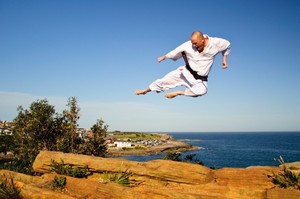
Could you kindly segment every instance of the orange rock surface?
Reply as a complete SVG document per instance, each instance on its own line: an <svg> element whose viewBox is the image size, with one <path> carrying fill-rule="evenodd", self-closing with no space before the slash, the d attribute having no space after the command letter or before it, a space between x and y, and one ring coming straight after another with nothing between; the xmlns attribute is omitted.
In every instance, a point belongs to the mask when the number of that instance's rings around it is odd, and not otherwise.
<svg viewBox="0 0 300 199"><path fill-rule="evenodd" d="M184 199L188 198L197 199L228 199L239 198L246 199L251 198L260 199L279 199L300 198L300 191L293 189L284 189L276 187L271 181L268 175L272 175L272 171L277 172L281 169L278 167L260 167L238 168L226 168L215 170L196 164L163 160L155 160L147 162L135 162L122 159L93 157L84 155L69 154L57 152L42 151L37 157L33 166L34 170L44 174L41 176L30 176L9 171L0 171L1 175L5 174L11 176L20 188L25 199L43 198L47 199L60 198L86 198L97 199L102 198L117 199L121 198L136 199L150 199ZM53 190L50 185L56 175L49 170L52 159L59 163L62 159L65 164L71 164L75 166L82 166L87 165L93 174L86 178L80 179L66 176L67 181L65 189L61 191ZM129 186L125 186L112 182L105 182L102 178L103 173L112 172L125 171L126 170L132 172L131 179L133 183Z"/></svg>

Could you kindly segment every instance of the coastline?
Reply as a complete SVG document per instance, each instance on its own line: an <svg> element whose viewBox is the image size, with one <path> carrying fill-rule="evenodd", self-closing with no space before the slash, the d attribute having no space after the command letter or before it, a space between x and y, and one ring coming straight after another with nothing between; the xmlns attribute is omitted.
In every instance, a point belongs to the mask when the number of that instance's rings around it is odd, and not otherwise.
<svg viewBox="0 0 300 199"><path fill-rule="evenodd" d="M144 156L145 155L157 154L174 151L179 152L187 151L192 150L197 150L198 148L199 147L188 144L183 141L175 139L171 135L167 134L155 134L160 136L159 140L162 141L160 145L152 146L146 146L143 148L135 149L137 148L130 148L130 150L125 150L121 148L114 148L108 147L107 153L106 156L109 157L125 156L134 155ZM0 156L0 163L5 162L12 159L14 157L12 156Z"/></svg>
<svg viewBox="0 0 300 199"><path fill-rule="evenodd" d="M136 155L146 155L164 153L162 152L176 151L180 152L190 150L194 150L198 149L198 147L191 145L179 140L174 139L171 135L165 134L158 134L161 136L160 140L162 140L163 144L155 146L147 147L144 149L138 149L124 150L121 148L109 148L108 151L107 156L112 157L117 156Z"/></svg>

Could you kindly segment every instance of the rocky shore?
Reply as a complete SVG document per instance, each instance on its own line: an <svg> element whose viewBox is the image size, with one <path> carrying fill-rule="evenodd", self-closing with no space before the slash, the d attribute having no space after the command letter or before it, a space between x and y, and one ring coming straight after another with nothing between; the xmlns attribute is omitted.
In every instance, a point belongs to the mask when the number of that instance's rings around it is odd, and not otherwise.
<svg viewBox="0 0 300 199"><path fill-rule="evenodd" d="M156 154L164 152L175 151L180 151L178 152L189 150L194 150L198 149L198 147L190 145L182 141L174 139L174 138L167 134L158 134L161 136L159 140L159 144L155 145L149 145L144 148L132 148L129 150L125 150L121 148L108 148L108 154L106 154L110 157L116 156L133 155L145 155Z"/></svg>
<svg viewBox="0 0 300 199"><path fill-rule="evenodd" d="M13 179L17 187L19 188L24 199L95 199L120 199L118 198L133 199L153 198L160 199L238 199L300 199L300 191L292 188L286 189L280 188L273 184L272 180L268 176L283 170L279 167L271 167L267 166L261 167L239 168L224 168L215 170L196 164L164 160L154 160L146 162L137 162L116 158L104 158L82 155L57 152L43 151L36 157L33 167L36 172L42 174L38 176L30 176L10 171L0 170L0 176L5 176ZM63 160L65 164L73 165L75 167L88 166L92 174L86 178L77 178L66 176L66 184L64 190L51 189L51 185L58 174L53 173L50 166L52 160L59 162ZM117 173L121 171L131 173L130 178L132 184L128 186L121 185L114 182L108 182L103 180L103 175L110 173ZM300 170L300 163L292 165L294 170Z"/></svg>

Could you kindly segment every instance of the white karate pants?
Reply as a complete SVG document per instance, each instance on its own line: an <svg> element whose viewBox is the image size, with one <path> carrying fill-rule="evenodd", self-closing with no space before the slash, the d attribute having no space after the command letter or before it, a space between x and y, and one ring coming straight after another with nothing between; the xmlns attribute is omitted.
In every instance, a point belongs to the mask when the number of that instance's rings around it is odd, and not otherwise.
<svg viewBox="0 0 300 199"><path fill-rule="evenodd" d="M185 86L186 88L184 94L184 95L188 96L195 97L201 96L207 93L207 81L198 80L194 78L190 72L184 67L186 66L182 66L177 69L169 73L162 78L157 80L152 83L151 83L149 87L151 91L161 92L170 89L181 86Z"/></svg>

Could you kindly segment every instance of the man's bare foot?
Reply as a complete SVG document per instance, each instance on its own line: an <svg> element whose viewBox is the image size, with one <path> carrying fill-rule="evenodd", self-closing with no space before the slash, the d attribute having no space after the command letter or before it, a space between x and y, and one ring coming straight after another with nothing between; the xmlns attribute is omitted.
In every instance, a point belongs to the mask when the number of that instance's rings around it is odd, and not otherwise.
<svg viewBox="0 0 300 199"><path fill-rule="evenodd" d="M165 94L165 98L166 97L170 99L175 97L179 95L184 95L184 91L174 91L176 92L172 92Z"/></svg>
<svg viewBox="0 0 300 199"><path fill-rule="evenodd" d="M147 93L151 91L148 87L147 89L141 90L136 90L135 93L137 95L145 95Z"/></svg>

